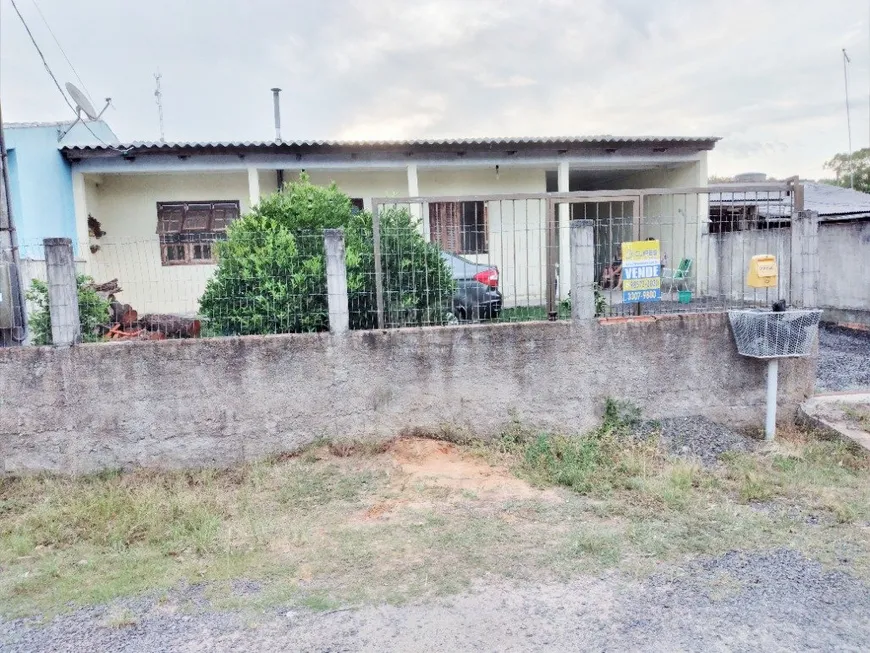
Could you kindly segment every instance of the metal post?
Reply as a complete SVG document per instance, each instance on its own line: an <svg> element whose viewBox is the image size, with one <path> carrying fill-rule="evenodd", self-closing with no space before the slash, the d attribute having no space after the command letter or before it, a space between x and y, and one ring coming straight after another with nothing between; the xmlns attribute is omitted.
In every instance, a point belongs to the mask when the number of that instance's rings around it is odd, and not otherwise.
<svg viewBox="0 0 870 653"><path fill-rule="evenodd" d="M76 272L71 238L48 238L43 240L46 265L52 340L53 345L70 345L79 342L81 338Z"/></svg>
<svg viewBox="0 0 870 653"><path fill-rule="evenodd" d="M273 96L273 110L274 116L275 138L276 142L282 142L281 131L280 99L279 94L280 96L281 89L277 87L271 89Z"/></svg>
<svg viewBox="0 0 870 653"><path fill-rule="evenodd" d="M26 332L26 313L24 305L24 294L21 287L19 254L17 238L9 188L8 162L2 126L2 114L0 114L0 263L5 262L11 263L11 296L13 323L16 328L8 329L0 329L0 346L23 344Z"/></svg>
<svg viewBox="0 0 870 653"><path fill-rule="evenodd" d="M556 241L557 218L556 215L556 203L549 199L547 213L546 264L546 296L548 320L553 321L557 320L556 291L556 268L558 261L558 255Z"/></svg>
<svg viewBox="0 0 870 653"><path fill-rule="evenodd" d="M570 221L571 288L571 317L574 322L592 319L595 315L594 276L594 247L593 220L578 220Z"/></svg>
<svg viewBox="0 0 870 653"><path fill-rule="evenodd" d="M374 249L375 283L377 314L377 327L381 329L385 328L385 316L382 261L381 256L381 245L380 224L379 205L373 201L372 210Z"/></svg>
<svg viewBox="0 0 870 653"><path fill-rule="evenodd" d="M850 110L847 65L851 61L844 47L842 50L843 58L845 93L847 121L848 138L849 152L848 150L849 158L850 188L854 189L854 163L852 159L852 148L851 129Z"/></svg>
<svg viewBox="0 0 870 653"><path fill-rule="evenodd" d="M344 234L341 229L325 229L324 234L324 243L326 262L327 294L330 332L337 334L346 333L349 329L349 318L348 297Z"/></svg>
<svg viewBox="0 0 870 653"><path fill-rule="evenodd" d="M769 441L774 439L776 426L777 393L778 375L778 359L774 358L769 360L768 364L767 375L766 409L765 432L765 440Z"/></svg>

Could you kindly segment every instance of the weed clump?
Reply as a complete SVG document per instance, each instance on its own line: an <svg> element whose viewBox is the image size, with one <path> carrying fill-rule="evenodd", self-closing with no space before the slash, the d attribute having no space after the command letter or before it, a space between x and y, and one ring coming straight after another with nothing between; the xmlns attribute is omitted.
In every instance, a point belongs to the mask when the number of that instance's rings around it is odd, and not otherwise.
<svg viewBox="0 0 870 653"><path fill-rule="evenodd" d="M605 494L614 489L629 489L636 485L635 478L661 463L662 459L655 441L639 441L632 437L632 430L640 422L640 410L628 403L607 399L602 425L585 435L532 434L515 424L502 435L499 444L502 451L519 455L519 472L536 485L562 485L583 494Z"/></svg>

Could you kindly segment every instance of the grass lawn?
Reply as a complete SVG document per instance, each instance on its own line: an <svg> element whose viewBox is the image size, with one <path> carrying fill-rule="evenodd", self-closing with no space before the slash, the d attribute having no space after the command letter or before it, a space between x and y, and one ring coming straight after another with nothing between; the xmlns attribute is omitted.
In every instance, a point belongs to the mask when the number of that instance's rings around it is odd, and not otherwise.
<svg viewBox="0 0 870 653"><path fill-rule="evenodd" d="M278 605L298 605L318 609L407 600L461 591L479 579L557 579L613 567L630 574L646 574L662 563L735 549L794 548L825 563L870 577L870 465L863 455L838 442L818 440L812 434L793 431L752 454L730 455L720 468L710 469L662 454L656 443L629 440L617 419L610 419L598 430L585 436L541 435L514 426L493 442L462 445L411 438L375 446L321 444L301 453L225 471L166 472L140 471L72 479L47 476L0 480L0 614L49 614L147 591L160 593L183 583L204 583L206 596L218 606L257 609ZM257 584L256 592L235 592L237 578Z"/></svg>

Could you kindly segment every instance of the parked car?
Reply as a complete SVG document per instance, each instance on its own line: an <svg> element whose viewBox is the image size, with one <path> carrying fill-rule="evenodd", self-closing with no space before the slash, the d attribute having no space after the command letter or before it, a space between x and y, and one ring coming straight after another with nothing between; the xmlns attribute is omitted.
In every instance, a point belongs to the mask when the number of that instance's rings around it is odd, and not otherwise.
<svg viewBox="0 0 870 653"><path fill-rule="evenodd" d="M459 321L472 321L496 319L502 310L502 296L498 289L499 273L497 266L476 263L457 255L442 250L442 257L450 269L457 287L452 302L452 314Z"/></svg>

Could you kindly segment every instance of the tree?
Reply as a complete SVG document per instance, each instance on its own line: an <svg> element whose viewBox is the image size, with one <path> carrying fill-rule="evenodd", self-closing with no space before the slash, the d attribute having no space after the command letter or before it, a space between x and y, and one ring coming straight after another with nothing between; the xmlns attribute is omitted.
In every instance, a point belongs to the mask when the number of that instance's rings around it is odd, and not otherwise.
<svg viewBox="0 0 870 653"><path fill-rule="evenodd" d="M335 186L319 187L311 184L307 175L262 199L255 208L228 227L227 240L216 244L218 267L200 300L200 312L208 321L208 331L226 335L239 335L323 331L329 329L323 228L344 229L351 329L375 328L377 324L372 214L353 211L350 199ZM386 326L422 325L444 323L454 289L452 277L436 246L424 240L415 221L406 209L388 209L381 214L381 240Z"/></svg>
<svg viewBox="0 0 870 653"><path fill-rule="evenodd" d="M854 189L863 192L870 192L870 148L863 148L850 155L846 153L839 153L824 164L824 168L833 171L835 175L835 179L821 179L823 183L849 188L852 187L852 175L854 175Z"/></svg>

